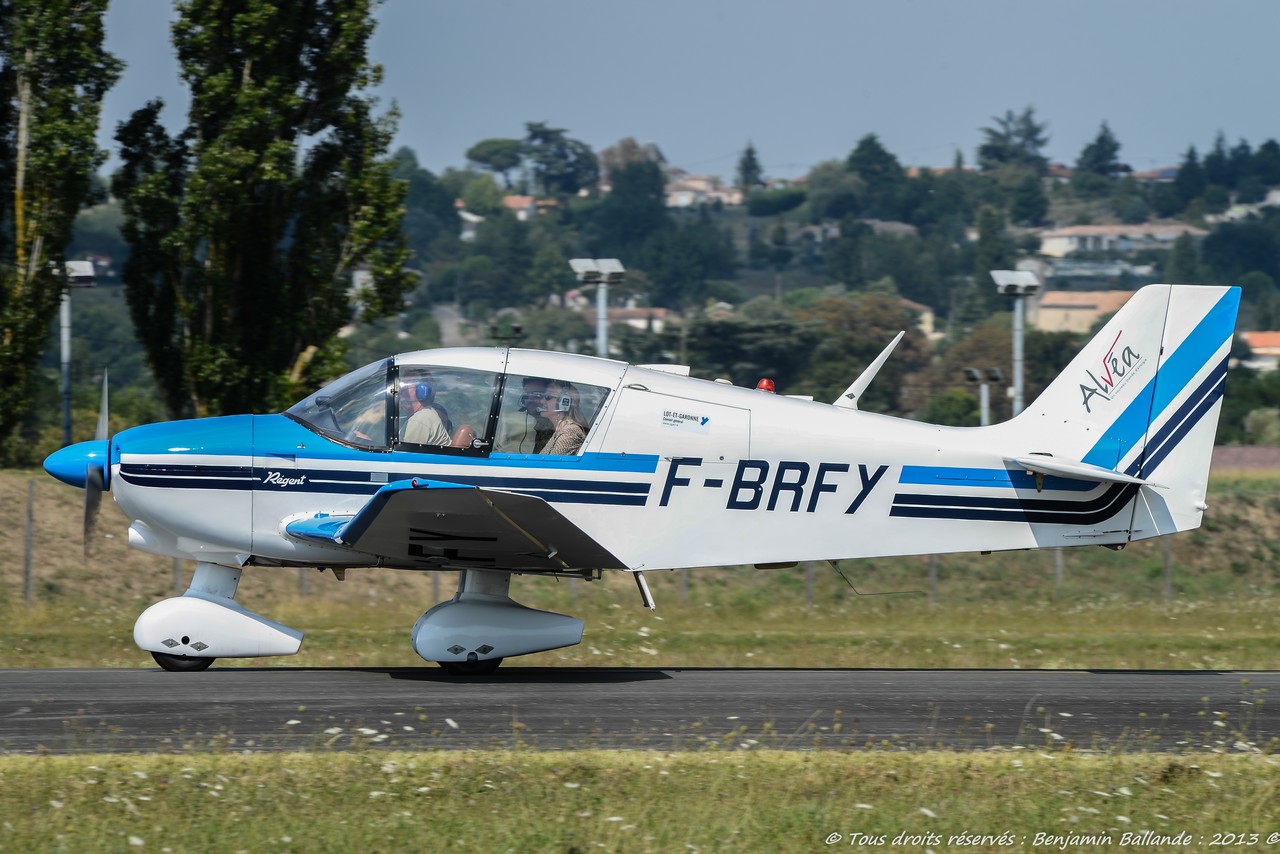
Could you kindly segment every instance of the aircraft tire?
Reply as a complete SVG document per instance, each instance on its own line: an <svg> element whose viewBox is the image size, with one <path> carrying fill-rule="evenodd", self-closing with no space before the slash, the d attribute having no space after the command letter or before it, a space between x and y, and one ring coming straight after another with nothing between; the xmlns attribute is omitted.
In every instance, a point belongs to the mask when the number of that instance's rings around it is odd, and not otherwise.
<svg viewBox="0 0 1280 854"><path fill-rule="evenodd" d="M152 657L163 670L174 672L196 672L208 669L216 659L212 658L197 658L158 652L151 652Z"/></svg>
<svg viewBox="0 0 1280 854"><path fill-rule="evenodd" d="M504 659L496 658L485 660L475 661L451 662L443 661L437 662L444 671L450 675L469 676L489 675L496 671Z"/></svg>

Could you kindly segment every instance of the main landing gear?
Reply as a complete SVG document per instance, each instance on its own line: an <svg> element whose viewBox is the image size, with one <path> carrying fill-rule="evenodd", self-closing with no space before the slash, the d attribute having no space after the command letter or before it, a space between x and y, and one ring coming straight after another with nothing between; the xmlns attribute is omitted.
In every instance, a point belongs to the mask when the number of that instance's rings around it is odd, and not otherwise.
<svg viewBox="0 0 1280 854"><path fill-rule="evenodd" d="M436 662L449 674L463 676L476 676L494 673L504 658L574 645L581 642L583 622L573 617L529 608L513 601L509 596L511 572L489 570L460 570L458 590L451 600L437 604L418 619L412 631L413 648L423 659Z"/></svg>
<svg viewBox="0 0 1280 854"><path fill-rule="evenodd" d="M424 660L436 662L450 675L481 676L493 673L507 657L580 644L584 623L577 618L526 607L509 598L511 572L491 570L460 570L458 590L452 599L438 604L419 617L412 631L413 648ZM140 648L151 653L157 664L166 671L195 672L207 669L217 658L292 655L299 650L303 633L246 610L233 600L241 574L240 568L198 562L190 587L182 596L164 600L148 608L135 622L134 639Z"/></svg>

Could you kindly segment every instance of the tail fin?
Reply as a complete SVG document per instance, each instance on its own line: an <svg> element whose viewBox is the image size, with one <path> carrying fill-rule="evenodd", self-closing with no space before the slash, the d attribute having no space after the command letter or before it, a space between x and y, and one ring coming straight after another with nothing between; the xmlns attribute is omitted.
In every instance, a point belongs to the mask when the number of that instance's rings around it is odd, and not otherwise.
<svg viewBox="0 0 1280 854"><path fill-rule="evenodd" d="M1043 448L1027 448L1030 453L1050 454L1057 460L1080 463L1167 486L1167 490L1144 489L1135 511L1133 539L1197 527L1203 510L1211 456L1240 296L1240 288L1190 285L1151 285L1138 291L1031 406L1009 423L1024 445L1029 441Z"/></svg>

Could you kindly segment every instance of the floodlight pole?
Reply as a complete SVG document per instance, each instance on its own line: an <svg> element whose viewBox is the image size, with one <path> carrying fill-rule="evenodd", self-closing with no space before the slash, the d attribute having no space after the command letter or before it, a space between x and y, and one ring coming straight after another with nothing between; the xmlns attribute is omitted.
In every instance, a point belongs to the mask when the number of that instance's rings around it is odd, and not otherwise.
<svg viewBox="0 0 1280 854"><path fill-rule="evenodd" d="M1024 384L1023 386L1025 300L1025 296L1020 294L1014 298L1013 330L1012 352L1013 366L1013 381L1014 395L1011 415L1015 416L1023 410L1024 406Z"/></svg>
<svg viewBox="0 0 1280 854"><path fill-rule="evenodd" d="M71 395L71 289L77 287L94 287L95 279L92 262L77 261L65 263L63 271L68 284L61 297L60 312L60 390L62 401L62 444L64 448L72 443Z"/></svg>
<svg viewBox="0 0 1280 854"><path fill-rule="evenodd" d="M1013 398L1011 415L1015 416L1023 410L1024 405L1023 382L1025 306L1026 298L1039 290L1040 282L1033 272L1026 271L992 270L990 274L995 282L999 293L1014 297L1013 334L1012 354L1013 358Z"/></svg>
<svg viewBox="0 0 1280 854"><path fill-rule="evenodd" d="M62 295L60 309L60 335L61 351L60 374L60 391L62 402L62 447L70 446L72 440L70 371L71 355L71 292L69 287Z"/></svg>
<svg viewBox="0 0 1280 854"><path fill-rule="evenodd" d="M608 359L608 329L607 318L608 296L608 284L613 283L621 284L624 280L626 270L618 259L572 259L569 263L579 281L585 286L594 285L597 289L597 326L596 345L597 355Z"/></svg>

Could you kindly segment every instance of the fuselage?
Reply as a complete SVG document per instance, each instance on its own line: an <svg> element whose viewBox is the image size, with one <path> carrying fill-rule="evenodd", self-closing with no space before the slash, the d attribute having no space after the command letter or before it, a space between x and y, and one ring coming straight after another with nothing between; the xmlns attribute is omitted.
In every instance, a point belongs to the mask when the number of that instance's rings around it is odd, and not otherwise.
<svg viewBox="0 0 1280 854"><path fill-rule="evenodd" d="M388 380L367 383L375 396L395 390L397 376L425 369L480 440L464 448L399 445L390 426L386 442L361 432L353 442L289 414L232 416L148 425L123 431L111 441L109 489L132 523L130 542L146 551L225 564L355 566L386 562L359 553L290 537L284 528L293 520L318 514L353 515L386 483L421 477L541 497L633 570L919 553L923 537L943 537L949 550L1034 547L1064 532L1108 537L1102 523L1122 512L1133 491L1050 478L1048 488L1003 463L1011 451L1009 430L937 427L591 357L533 351L460 348L413 353L395 358ZM576 454L551 456L494 449L519 377L563 380L595 395L587 437ZM1019 501L1090 498L1086 508L1028 523ZM992 495L980 517L946 499L948 494ZM1009 522L999 543L964 522L975 518ZM469 371L490 385L466 405L460 390ZM316 393L326 412L341 406ZM460 387L450 399L448 377Z"/></svg>

